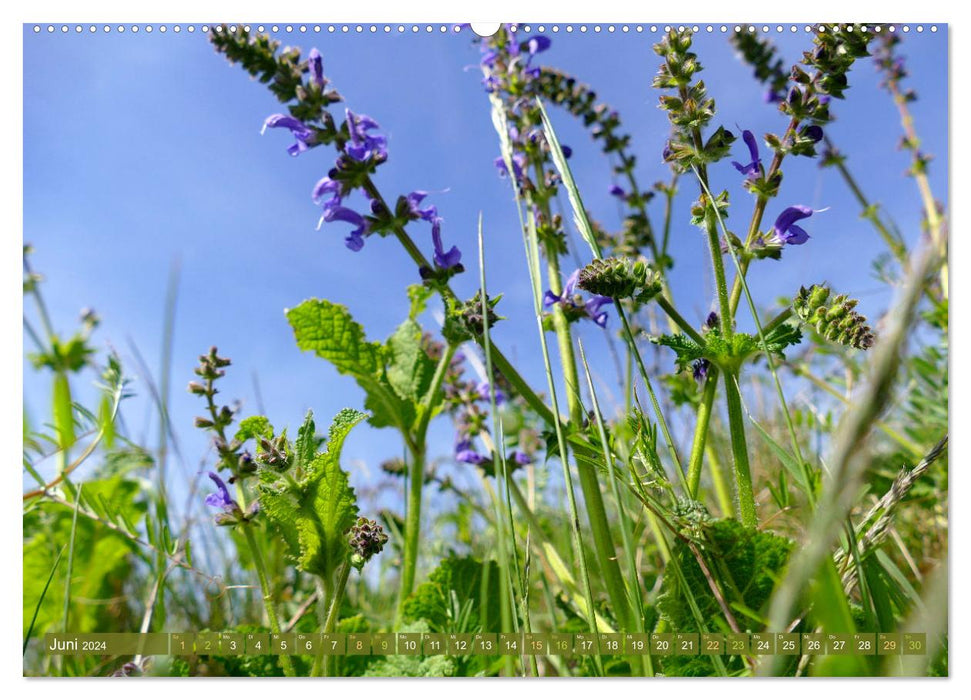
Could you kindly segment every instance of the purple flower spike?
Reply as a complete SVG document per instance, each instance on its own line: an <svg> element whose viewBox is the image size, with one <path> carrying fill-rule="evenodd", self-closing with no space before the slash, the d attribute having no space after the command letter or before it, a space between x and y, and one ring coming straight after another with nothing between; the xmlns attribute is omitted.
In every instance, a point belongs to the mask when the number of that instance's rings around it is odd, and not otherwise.
<svg viewBox="0 0 971 700"><path fill-rule="evenodd" d="M795 222L811 216L813 212L811 208L804 205L797 205L786 208L778 217L774 225L772 234L768 241L777 244L802 245L809 239L808 233L803 229L795 224Z"/></svg>
<svg viewBox="0 0 971 700"><path fill-rule="evenodd" d="M319 87L323 88L325 83L323 73L322 56L316 48L314 48L309 52L308 59L308 65L310 69L311 76L313 83Z"/></svg>
<svg viewBox="0 0 971 700"><path fill-rule="evenodd" d="M289 155L296 156L307 150L314 145L315 134L312 130L299 120L291 116L282 114L273 114L265 120L261 133L264 133L267 128L285 128L289 129L296 140L296 143L287 148Z"/></svg>
<svg viewBox="0 0 971 700"><path fill-rule="evenodd" d="M749 179L753 179L760 174L761 163L757 141L752 132L748 130L744 130L742 136L744 141L748 147L751 161L745 165L733 160L732 164L738 171Z"/></svg>
<svg viewBox="0 0 971 700"><path fill-rule="evenodd" d="M231 512L238 508L237 504L230 494L226 485L216 472L209 472L208 476L215 484L218 490L216 493L209 494L205 499L206 505L213 507L220 508L227 512Z"/></svg>
<svg viewBox="0 0 971 700"><path fill-rule="evenodd" d="M532 56L545 51L550 48L552 42L548 37L541 35L533 35L527 39L526 46L528 53Z"/></svg>

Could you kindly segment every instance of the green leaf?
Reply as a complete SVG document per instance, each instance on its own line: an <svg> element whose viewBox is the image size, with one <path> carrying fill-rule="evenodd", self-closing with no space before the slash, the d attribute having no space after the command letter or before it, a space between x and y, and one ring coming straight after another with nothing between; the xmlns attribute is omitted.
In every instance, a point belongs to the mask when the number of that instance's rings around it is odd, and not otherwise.
<svg viewBox="0 0 971 700"><path fill-rule="evenodd" d="M306 469L315 458L320 442L316 434L316 427L313 419L313 415L312 411L308 411L304 422L298 431L297 439L294 446L294 450L297 466Z"/></svg>
<svg viewBox="0 0 971 700"><path fill-rule="evenodd" d="M499 620L499 590L500 580L498 566L493 562L484 563L472 557L461 557L453 555L442 560L437 568L430 574L427 582L419 586L406 601L404 607L404 617L411 621L426 620L433 630L441 632L473 631L479 627L483 629L494 629ZM485 575L488 590L483 603L483 579Z"/></svg>
<svg viewBox="0 0 971 700"><path fill-rule="evenodd" d="M83 633L116 630L118 618L135 615L126 598L119 599L110 608L104 601L116 600L118 584L132 576L137 546L133 541L90 518L78 516L72 564L70 621L72 632ZM66 546L71 536L74 509L57 503L45 502L23 514L23 611L24 633L36 613L31 637L37 639L62 624L66 589L60 582L50 586L42 598L44 586L61 551L67 556ZM141 482L118 476L113 478L85 481L83 488L83 506L89 510L97 510L99 517L109 521L108 509L119 519L138 521L146 510ZM63 574L65 560L59 569Z"/></svg>
<svg viewBox="0 0 971 700"><path fill-rule="evenodd" d="M733 518L707 522L702 527L702 537L698 547L710 572L718 581L728 605L736 612L735 616L741 626L758 625L779 576L787 564L793 544L790 540L768 532L747 528ZM698 632L698 623L692 611L688 593L692 594L702 618L710 631L729 631L720 605L711 590L706 576L694 554L684 541L678 540L672 548L672 558L665 570L660 594L657 600L657 610L669 629L688 632ZM664 660L665 675L712 675L715 670L709 658L673 656ZM732 657L724 662L731 672L743 668L740 657ZM758 616L753 622L745 611Z"/></svg>
<svg viewBox="0 0 971 700"><path fill-rule="evenodd" d="M372 376L378 374L383 367L382 348L380 344L367 341L362 327L354 321L346 307L324 300L311 299L303 302L298 306L285 312L294 331L298 347L304 351L308 350L329 361L342 373L357 376Z"/></svg>
<svg viewBox="0 0 971 700"><path fill-rule="evenodd" d="M414 320L409 319L404 322L388 340L387 348L390 359L387 369L387 378L389 383L399 397L415 403L419 402L428 390L435 368L435 364L424 350L421 343L422 329Z"/></svg>
<svg viewBox="0 0 971 700"><path fill-rule="evenodd" d="M365 406L371 414L369 421L375 427L395 427L406 433L412 428L416 413L414 402L399 395L386 377L386 364L391 353L386 347L366 339L363 328L354 321L345 307L325 300L311 299L286 312L300 349L312 351L318 356L330 361L340 373L353 376L366 394Z"/></svg>
<svg viewBox="0 0 971 700"><path fill-rule="evenodd" d="M344 409L335 417L328 435L325 451L317 454L306 465L296 479L267 470L261 470L260 502L264 512L286 543L289 556L302 571L331 579L338 566L346 560L349 553L346 532L354 523L358 512L355 494L349 483L348 475L340 467L340 454L345 438L352 428L366 418L366 414L350 409ZM312 432L312 420L309 415L300 432L305 436Z"/></svg>
<svg viewBox="0 0 971 700"><path fill-rule="evenodd" d="M249 439L264 437L269 439L274 437L274 429L271 423L265 416L259 415L254 415L246 418L240 421L238 430L236 432L234 438L240 442L244 442Z"/></svg>
<svg viewBox="0 0 971 700"><path fill-rule="evenodd" d="M537 96L536 102L541 114L544 130L554 164L565 186L574 216L574 220L576 227L590 248L594 258L601 258L600 247L595 235L575 181L554 129L543 104Z"/></svg>
<svg viewBox="0 0 971 700"><path fill-rule="evenodd" d="M676 353L676 365L679 372L687 370L694 361L704 357L704 349L685 335L681 333L671 335L665 335L658 337L652 337L651 340L655 344L670 348Z"/></svg>
<svg viewBox="0 0 971 700"><path fill-rule="evenodd" d="M418 316L426 310L428 301L435 293L434 289L423 284L413 284L406 287L410 302L409 318L412 320L417 320Z"/></svg>

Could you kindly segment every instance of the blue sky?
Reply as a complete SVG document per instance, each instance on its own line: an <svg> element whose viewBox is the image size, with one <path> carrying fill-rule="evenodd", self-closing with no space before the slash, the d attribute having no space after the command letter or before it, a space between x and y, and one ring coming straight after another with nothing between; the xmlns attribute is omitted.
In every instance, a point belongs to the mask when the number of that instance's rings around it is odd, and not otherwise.
<svg viewBox="0 0 971 700"><path fill-rule="evenodd" d="M259 134L262 120L281 108L267 90L214 52L202 34L36 34L24 27L24 239L36 248L33 264L48 279L43 288L57 329L72 330L79 310L89 305L104 319L94 342L120 351L130 374L139 375L129 344L134 343L154 373L159 363L164 299L170 267L177 260L182 271L174 342L171 415L190 471L197 470L206 442L191 426L200 402L184 391L198 354L214 344L234 361L221 397L242 399L247 412L256 412L253 377L257 375L266 412L279 427L296 424L309 407L323 424L343 406L361 407L362 395L350 379L338 375L323 361L297 350L282 311L313 295L346 304L374 340L388 336L407 313L406 285L417 281L413 265L393 240L370 239L360 254L346 250L340 223L315 230L319 212L310 200L310 188L331 166L334 154L324 147L291 159L287 133ZM469 34L339 34L282 36L284 43L321 49L326 73L352 109L375 117L389 137L390 161L379 170L377 183L387 198L416 189L427 189L446 222L445 238L463 249L467 266L474 268L476 219L483 212L490 288L505 293L495 339L537 388L545 388L517 219L508 182L497 177L493 162L499 151ZM805 158L787 161L781 197L768 207L768 222L790 203L828 209L807 221L811 241L753 269L752 291L763 304L820 279L861 298L862 311L877 316L887 303L870 271L870 261L883 249L838 175ZM668 178L659 156L669 128L650 83L658 62L651 34L560 34L541 62L575 74L620 113L639 159L637 175L642 184ZM837 121L827 130L870 197L884 205L911 244L919 236L920 204L915 184L904 175L909 157L896 148L901 132L896 111L870 61L862 61L850 76L849 100L834 105ZM942 26L936 34L909 34L902 45L920 100L912 107L924 151L934 154L930 181L939 198L947 193L947 32ZM762 92L721 34L695 36L704 79L718 106L717 122L734 131L780 132L786 119L761 101ZM696 191L685 179L672 228L674 298L689 320L700 321L711 307L712 287L702 235L688 223L687 208ZM572 117L552 113L561 140L575 149L571 164L589 210L608 228L616 231L621 217L609 194L610 166ZM352 435L344 452L358 484L368 483L379 462L402 451L394 434L363 426ZM154 442L157 430L144 383L136 376L136 396L125 408L125 420L134 438ZM726 161L712 170L713 186L730 191L733 205L729 226L748 220L751 199ZM591 326L583 329L595 370L606 392L615 388L615 372L601 334ZM42 421L48 406L48 377L34 373L25 362L24 400L32 417ZM811 43L806 33L772 35L789 63ZM451 429L443 418L434 429L440 454L451 450ZM477 285L476 274L465 274L454 285L468 297ZM430 251L427 227L416 224L412 236ZM93 376L77 382L82 397ZM661 201L650 206L658 226Z"/></svg>

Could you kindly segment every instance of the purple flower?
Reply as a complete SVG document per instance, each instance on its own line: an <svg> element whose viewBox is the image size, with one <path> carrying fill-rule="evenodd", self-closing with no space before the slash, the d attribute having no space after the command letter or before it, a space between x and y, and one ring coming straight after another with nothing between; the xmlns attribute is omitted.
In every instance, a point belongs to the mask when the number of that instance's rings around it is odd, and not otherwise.
<svg viewBox="0 0 971 700"><path fill-rule="evenodd" d="M213 507L220 508L227 513L231 513L239 509L239 506L231 496L226 485L216 472L209 472L208 476L215 484L218 490L216 493L209 494L205 499L206 505Z"/></svg>
<svg viewBox="0 0 971 700"><path fill-rule="evenodd" d="M802 245L809 239L808 233L794 222L811 216L813 212L811 208L804 205L795 205L784 210L775 221L772 234L767 242L780 245L786 244L793 245Z"/></svg>
<svg viewBox="0 0 971 700"><path fill-rule="evenodd" d="M588 315L597 325L603 328L605 327L608 315L606 311L601 311L601 307L613 303L612 298L599 295L595 295L585 303L585 307Z"/></svg>
<svg viewBox="0 0 971 700"><path fill-rule="evenodd" d="M768 104L780 102L784 99L785 96L783 92L770 88L765 91L763 98L764 102Z"/></svg>
<svg viewBox="0 0 971 700"><path fill-rule="evenodd" d="M489 459L475 451L470 440L462 440L456 445L455 452L455 457L456 461L469 464L480 465L490 460Z"/></svg>
<svg viewBox="0 0 971 700"><path fill-rule="evenodd" d="M456 246L452 246L446 253L441 238L441 230L442 218L436 217L432 222L432 234L434 250L433 260L438 267L446 270L455 268L460 266L461 256L461 252Z"/></svg>
<svg viewBox="0 0 971 700"><path fill-rule="evenodd" d="M570 276L564 285L561 295L556 295L550 290L545 291L543 299L544 307L548 308L557 303L561 304L565 307L578 312L577 316L589 318L601 327L605 327L608 315L606 311L600 309L605 305L613 303L612 298L599 295L594 295L581 305L577 303L576 292L580 269L576 269Z"/></svg>
<svg viewBox="0 0 971 700"><path fill-rule="evenodd" d="M573 152L571 146L565 145L561 145L561 149L565 158L568 159L571 157Z"/></svg>
<svg viewBox="0 0 971 700"><path fill-rule="evenodd" d="M434 206L430 206L423 209L420 206L421 202L426 198L428 193L424 191L413 191L405 197L406 202L413 217L432 223L438 218L437 208Z"/></svg>
<svg viewBox="0 0 971 700"><path fill-rule="evenodd" d="M748 164L744 165L736 161L732 161L732 165L742 174L748 179L753 179L759 175L761 166L759 151L757 142L752 132L744 129L742 137L748 147L751 160Z"/></svg>
<svg viewBox="0 0 971 700"><path fill-rule="evenodd" d="M546 290L544 297L544 306L547 307L551 306L555 303L562 302L572 302L572 300L578 280L579 274L578 268L567 280L560 296L555 295L551 290Z"/></svg>
<svg viewBox="0 0 971 700"><path fill-rule="evenodd" d="M308 66L310 70L312 81L319 87L323 88L325 84L322 61L322 56L316 48L312 48L308 56Z"/></svg>
<svg viewBox="0 0 971 700"><path fill-rule="evenodd" d="M706 379L710 364L708 360L702 358L695 361L692 365L692 371L694 379L700 382Z"/></svg>
<svg viewBox="0 0 971 700"><path fill-rule="evenodd" d="M355 211L339 204L324 207L324 212L319 223L327 222L340 221L351 224L354 228L345 241L346 246L351 250L356 252L362 249L364 244L364 238L369 232L369 224L363 216Z"/></svg>
<svg viewBox="0 0 971 700"><path fill-rule="evenodd" d="M326 176L317 182L312 191L312 201L316 204L321 205L327 193L333 196L324 203L324 207L340 205L341 201L340 193L341 185L342 184Z"/></svg>
<svg viewBox="0 0 971 700"><path fill-rule="evenodd" d="M476 390L479 396L483 400L489 400L491 387L490 382L484 381L477 385ZM495 401L497 406L503 404L506 399L504 392L499 389L496 389L495 394Z"/></svg>
<svg viewBox="0 0 971 700"><path fill-rule="evenodd" d="M533 460L532 456L522 451L517 450L513 452L512 458L515 463L519 465L524 466L531 464Z"/></svg>
<svg viewBox="0 0 971 700"><path fill-rule="evenodd" d="M267 128L288 128L297 141L287 149L290 155L296 156L307 150L314 145L315 137L314 131L308 127L301 121L291 116L282 114L273 114L265 120L261 133L264 133Z"/></svg>
<svg viewBox="0 0 971 700"><path fill-rule="evenodd" d="M531 57L548 49L551 47L551 41L548 37L541 35L533 35L526 40L526 48Z"/></svg>
<svg viewBox="0 0 971 700"><path fill-rule="evenodd" d="M498 51L487 44L483 43L481 49L480 65L487 68L493 68L498 57Z"/></svg>
<svg viewBox="0 0 971 700"><path fill-rule="evenodd" d="M525 155L518 153L513 153L512 160L514 174L517 179L522 177L523 171L526 161ZM504 158L501 156L495 159L494 163L499 172L501 177L506 177L509 173Z"/></svg>
<svg viewBox="0 0 971 700"><path fill-rule="evenodd" d="M346 117L350 140L345 149L347 154L352 158L360 162L366 161L374 157L387 158L387 139L383 136L370 134L369 131L379 128L378 123L367 115L357 115L347 108Z"/></svg>
<svg viewBox="0 0 971 700"><path fill-rule="evenodd" d="M617 184L613 184L609 189L609 193L614 196L622 199L626 198L627 194L625 190Z"/></svg>
<svg viewBox="0 0 971 700"><path fill-rule="evenodd" d="M817 125L810 125L803 130L803 135L814 142L818 142L823 139L824 133L821 127Z"/></svg>
<svg viewBox="0 0 971 700"><path fill-rule="evenodd" d="M714 329L718 327L720 323L719 315L713 311L707 315L704 325L709 329Z"/></svg>

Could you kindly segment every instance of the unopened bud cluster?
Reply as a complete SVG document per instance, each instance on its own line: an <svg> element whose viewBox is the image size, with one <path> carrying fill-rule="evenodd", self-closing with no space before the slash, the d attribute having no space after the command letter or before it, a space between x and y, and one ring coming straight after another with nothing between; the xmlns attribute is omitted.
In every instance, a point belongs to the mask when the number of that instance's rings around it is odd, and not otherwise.
<svg viewBox="0 0 971 700"><path fill-rule="evenodd" d="M604 259L595 260L580 270L578 284L581 289L616 300L631 299L644 303L650 300L660 292L662 287L660 275L643 260L635 261L626 257L612 257Z"/></svg>
<svg viewBox="0 0 971 700"><path fill-rule="evenodd" d="M826 339L842 345L865 350L872 346L874 337L865 317L854 311L858 301L841 294L830 298L831 292L828 287L821 285L814 285L809 288L802 287L793 302L793 309L801 320L812 327Z"/></svg>
<svg viewBox="0 0 971 700"><path fill-rule="evenodd" d="M388 540L388 536L378 522L360 516L351 528L349 534L349 543L352 551L351 556L351 564L360 570L373 556L380 553Z"/></svg>

